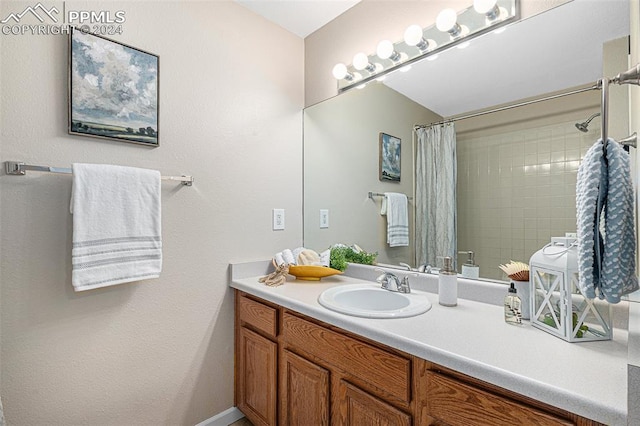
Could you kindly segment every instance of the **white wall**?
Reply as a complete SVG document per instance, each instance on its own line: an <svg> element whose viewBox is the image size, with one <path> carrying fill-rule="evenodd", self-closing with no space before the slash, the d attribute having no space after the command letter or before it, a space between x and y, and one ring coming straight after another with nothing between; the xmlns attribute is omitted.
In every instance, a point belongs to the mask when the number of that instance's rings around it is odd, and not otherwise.
<svg viewBox="0 0 640 426"><path fill-rule="evenodd" d="M192 425L233 406L233 300L227 287L229 261L264 259L283 248L299 246L302 241L302 171L303 41L230 1L200 2L66 2L66 9L126 10L123 35L112 38L160 55L160 118L161 146L154 149L128 144L67 135L67 40L65 36L0 36L2 45L1 67L1 160L19 160L29 163L68 167L73 162L99 162L158 169L164 174L192 174L196 180L191 189L164 182L162 194L164 266L161 278L75 294L70 283L71 216L68 211L71 183L70 176L30 172L26 177L0 176L1 322L1 389L6 418L9 425ZM286 231L271 232L271 208L286 208ZM1 2L0 15L21 11L32 2Z"/></svg>

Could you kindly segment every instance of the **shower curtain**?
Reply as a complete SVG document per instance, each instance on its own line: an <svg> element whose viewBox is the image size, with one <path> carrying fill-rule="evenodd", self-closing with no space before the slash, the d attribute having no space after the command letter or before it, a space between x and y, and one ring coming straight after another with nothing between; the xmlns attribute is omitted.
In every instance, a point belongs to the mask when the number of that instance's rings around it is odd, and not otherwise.
<svg viewBox="0 0 640 426"><path fill-rule="evenodd" d="M442 267L442 259L435 260L440 256L451 256L455 266L457 254L456 223L456 190L457 174L455 126L451 123L417 129L416 157L416 264Z"/></svg>

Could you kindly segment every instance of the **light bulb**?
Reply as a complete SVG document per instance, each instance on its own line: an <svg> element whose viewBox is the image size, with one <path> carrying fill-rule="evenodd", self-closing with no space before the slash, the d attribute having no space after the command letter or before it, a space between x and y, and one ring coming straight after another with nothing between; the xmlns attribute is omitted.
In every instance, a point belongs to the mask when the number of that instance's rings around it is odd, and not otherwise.
<svg viewBox="0 0 640 426"><path fill-rule="evenodd" d="M477 13L482 14L486 14L491 11L496 7L497 1L498 0L474 0L473 5L474 8Z"/></svg>
<svg viewBox="0 0 640 426"><path fill-rule="evenodd" d="M457 23L457 15L455 10L449 8L441 11L438 15L436 19L436 25L437 29L443 32L448 32L452 37L456 37L460 32L460 27Z"/></svg>
<svg viewBox="0 0 640 426"><path fill-rule="evenodd" d="M407 28L404 34L404 39L405 43L409 46L415 46L422 52L426 51L429 47L429 42L423 38L423 29L418 25L412 25Z"/></svg>
<svg viewBox="0 0 640 426"><path fill-rule="evenodd" d="M354 55L353 60L353 65L356 70L364 70L369 65L369 61L367 55L361 52Z"/></svg>
<svg viewBox="0 0 640 426"><path fill-rule="evenodd" d="M388 40L383 40L378 43L376 54L379 58L384 60L385 59L389 59L394 62L399 62L402 58L401 54L396 51L392 42Z"/></svg>
<svg viewBox="0 0 640 426"><path fill-rule="evenodd" d="M349 74L346 65L342 63L337 63L334 67L332 72L334 77L338 80L344 79Z"/></svg>
<svg viewBox="0 0 640 426"><path fill-rule="evenodd" d="M422 28L418 25L410 25L406 30L404 34L404 40L407 45L412 46L416 46L423 38L423 32Z"/></svg>
<svg viewBox="0 0 640 426"><path fill-rule="evenodd" d="M487 22L491 24L503 17L507 15L506 9L500 8L497 4L497 0L474 0L474 7L475 11L486 16Z"/></svg>
<svg viewBox="0 0 640 426"><path fill-rule="evenodd" d="M381 59L387 59L391 57L394 52L394 47L392 42L388 40L383 40L378 43L378 44L376 52L378 57Z"/></svg>

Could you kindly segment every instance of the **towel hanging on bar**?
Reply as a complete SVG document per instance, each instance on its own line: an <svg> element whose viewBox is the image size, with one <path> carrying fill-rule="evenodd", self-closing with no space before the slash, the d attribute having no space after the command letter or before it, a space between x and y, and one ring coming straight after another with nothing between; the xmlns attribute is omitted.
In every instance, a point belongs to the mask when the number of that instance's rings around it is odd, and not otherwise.
<svg viewBox="0 0 640 426"><path fill-rule="evenodd" d="M71 211L73 215L72 258L72 281L75 291L81 291L130 282L159 277L162 267L161 204L160 172L153 170L98 164L77 164L73 165L73 183L71 199Z"/></svg>

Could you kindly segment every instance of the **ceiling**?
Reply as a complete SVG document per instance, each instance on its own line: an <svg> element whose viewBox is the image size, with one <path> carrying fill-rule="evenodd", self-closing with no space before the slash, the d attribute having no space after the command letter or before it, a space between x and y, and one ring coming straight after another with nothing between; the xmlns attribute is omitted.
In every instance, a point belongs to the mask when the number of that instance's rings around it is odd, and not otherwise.
<svg viewBox="0 0 640 426"><path fill-rule="evenodd" d="M306 37L361 1L362 0L235 0L235 1L271 21L302 38Z"/></svg>

